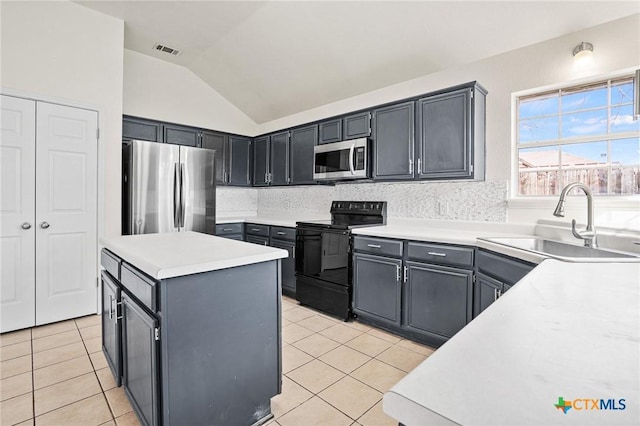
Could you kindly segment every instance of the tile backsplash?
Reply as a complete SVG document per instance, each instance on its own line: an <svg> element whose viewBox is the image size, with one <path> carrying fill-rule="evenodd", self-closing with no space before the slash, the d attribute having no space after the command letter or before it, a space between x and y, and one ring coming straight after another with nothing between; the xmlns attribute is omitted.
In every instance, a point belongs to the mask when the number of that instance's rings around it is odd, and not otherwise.
<svg viewBox="0 0 640 426"><path fill-rule="evenodd" d="M305 214L322 212L327 214L332 200L355 200L388 201L388 215L393 218L412 218L487 221L505 222L507 218L507 181L463 182L357 183L348 183L331 186L276 187L268 188L226 188L222 187L217 189L218 217L240 215L244 210L244 215L276 215L280 212Z"/></svg>

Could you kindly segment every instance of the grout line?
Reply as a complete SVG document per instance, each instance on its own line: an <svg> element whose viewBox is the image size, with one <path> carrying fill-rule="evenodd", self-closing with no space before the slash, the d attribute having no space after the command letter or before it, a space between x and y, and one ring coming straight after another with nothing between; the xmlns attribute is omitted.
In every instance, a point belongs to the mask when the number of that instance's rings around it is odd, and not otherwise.
<svg viewBox="0 0 640 426"><path fill-rule="evenodd" d="M33 340L33 334L32 329L29 330L31 349L31 373L32 387L32 391L31 395L32 397L32 415L33 423L35 426L35 372L34 363Z"/></svg>

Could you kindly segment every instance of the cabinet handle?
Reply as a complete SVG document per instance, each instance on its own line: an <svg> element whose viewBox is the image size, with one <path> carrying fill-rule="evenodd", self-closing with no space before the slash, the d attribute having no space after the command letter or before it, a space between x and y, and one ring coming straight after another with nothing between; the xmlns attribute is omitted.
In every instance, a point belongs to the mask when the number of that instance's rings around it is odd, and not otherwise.
<svg viewBox="0 0 640 426"><path fill-rule="evenodd" d="M409 174L413 174L414 171L413 166L414 163L412 159L409 159Z"/></svg>
<svg viewBox="0 0 640 426"><path fill-rule="evenodd" d="M31 224L27 222L25 222L21 224L21 228L25 230L27 230L31 228Z"/></svg>
<svg viewBox="0 0 640 426"><path fill-rule="evenodd" d="M231 228L223 228L224 233L225 232L230 232L234 230Z"/></svg>
<svg viewBox="0 0 640 426"><path fill-rule="evenodd" d="M381 245L371 244L367 244L368 247L373 248L380 249L381 247Z"/></svg>
<svg viewBox="0 0 640 426"><path fill-rule="evenodd" d="M113 319L113 296L111 295L109 295L109 319Z"/></svg>
<svg viewBox="0 0 640 426"><path fill-rule="evenodd" d="M433 252L427 252L427 254L434 256L442 257L446 257L446 254L445 253Z"/></svg>
<svg viewBox="0 0 640 426"><path fill-rule="evenodd" d="M404 281L406 284L408 275L408 270L407 266L404 266Z"/></svg>
<svg viewBox="0 0 640 426"><path fill-rule="evenodd" d="M287 233L280 231L279 232L278 230L277 235L284 235Z"/></svg>
<svg viewBox="0 0 640 426"><path fill-rule="evenodd" d="M397 278L397 282L399 283L401 279L400 268L400 266L398 265L396 265Z"/></svg>
<svg viewBox="0 0 640 426"><path fill-rule="evenodd" d="M260 231L260 229L254 228L252 228L251 231L258 232Z"/></svg>
<svg viewBox="0 0 640 426"><path fill-rule="evenodd" d="M50 227L50 224L45 221L41 222L40 226L42 229L46 229Z"/></svg>
<svg viewBox="0 0 640 426"><path fill-rule="evenodd" d="M502 293L500 289L495 288L494 291L494 301L501 297Z"/></svg>

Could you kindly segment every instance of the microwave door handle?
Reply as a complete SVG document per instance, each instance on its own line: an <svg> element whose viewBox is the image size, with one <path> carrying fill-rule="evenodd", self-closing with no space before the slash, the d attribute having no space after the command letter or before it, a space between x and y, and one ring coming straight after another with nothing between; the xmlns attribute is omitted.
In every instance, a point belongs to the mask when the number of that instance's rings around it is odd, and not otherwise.
<svg viewBox="0 0 640 426"><path fill-rule="evenodd" d="M350 146L349 155L349 165L350 171L352 175L355 175L354 160L354 155L355 143L354 143Z"/></svg>

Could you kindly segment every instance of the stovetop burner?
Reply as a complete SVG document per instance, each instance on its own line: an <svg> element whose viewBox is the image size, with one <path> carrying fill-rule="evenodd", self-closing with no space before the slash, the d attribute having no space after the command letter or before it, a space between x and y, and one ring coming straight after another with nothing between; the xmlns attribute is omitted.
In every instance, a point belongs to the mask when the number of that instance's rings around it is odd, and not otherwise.
<svg viewBox="0 0 640 426"><path fill-rule="evenodd" d="M386 214L387 202L353 201L333 201L331 208L331 220L324 220L297 222L298 225L314 226L318 227L347 230L352 228L382 225L386 225Z"/></svg>

